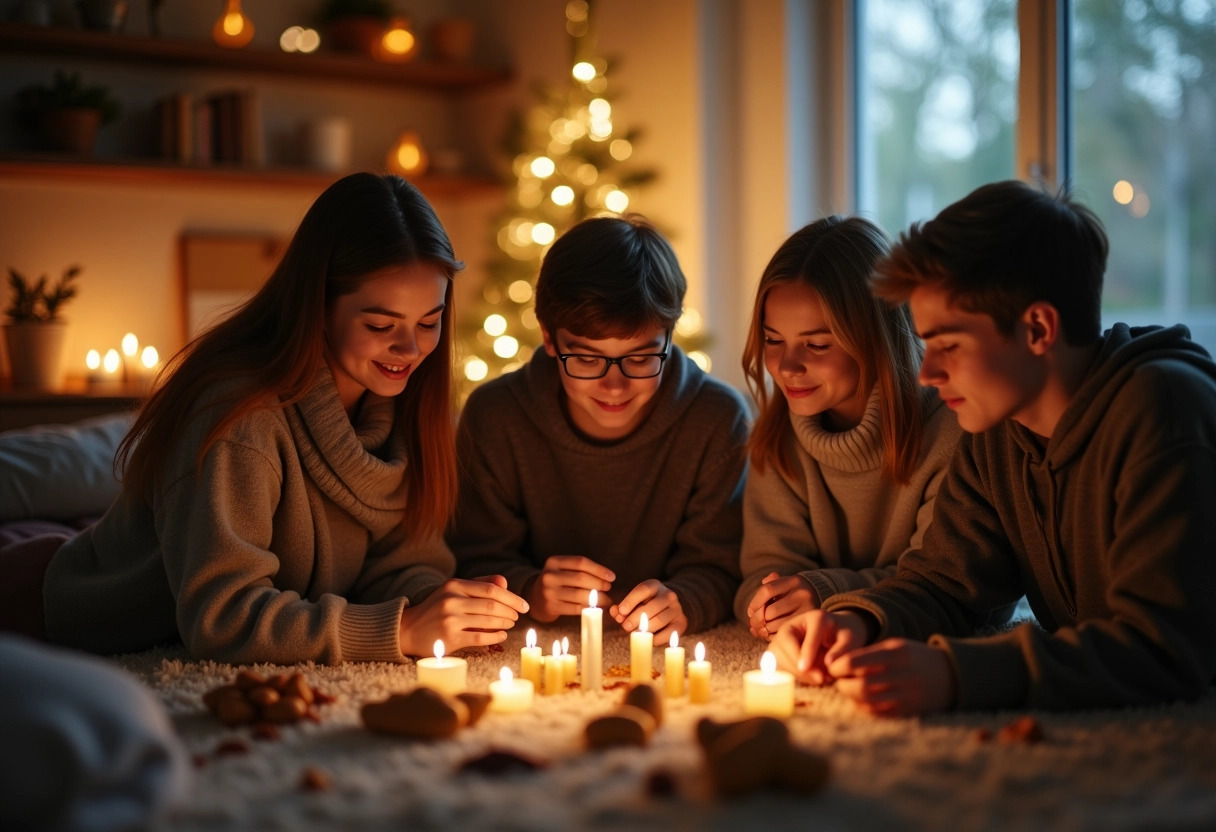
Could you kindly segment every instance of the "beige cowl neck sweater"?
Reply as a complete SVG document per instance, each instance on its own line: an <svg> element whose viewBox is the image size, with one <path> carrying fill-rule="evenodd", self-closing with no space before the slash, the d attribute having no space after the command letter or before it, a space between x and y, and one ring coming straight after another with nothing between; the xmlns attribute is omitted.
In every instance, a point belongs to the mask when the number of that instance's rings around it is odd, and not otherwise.
<svg viewBox="0 0 1216 832"><path fill-rule="evenodd" d="M394 401L366 393L353 426L344 411L328 367L319 370L313 388L295 405L256 411L236 423L210 448L198 470L195 455L215 415L189 420L149 505L125 491L99 523L67 542L51 561L43 588L48 634L57 642L98 652L132 651L179 638L196 657L232 662L274 662L368 660L401 661L398 632L402 608L423 598L453 573L455 561L441 539L411 541L402 521L405 503L403 431L413 426L394 425Z"/></svg>
<svg viewBox="0 0 1216 832"><path fill-rule="evenodd" d="M784 450L792 463L793 475L786 475L772 466L749 472L744 497L744 532L741 556L742 584L735 597L734 607L737 618L747 622L747 607L766 575L774 571L783 576L800 574L810 582L822 601L838 593L870 586L895 573L901 554L918 545L932 517L933 502L961 432L956 419L931 390L923 394L924 431L919 461L907 484L896 483L882 473L883 445L880 429L878 389L873 390L861 422L851 430L833 433L824 428L820 417L791 415L791 427Z"/></svg>

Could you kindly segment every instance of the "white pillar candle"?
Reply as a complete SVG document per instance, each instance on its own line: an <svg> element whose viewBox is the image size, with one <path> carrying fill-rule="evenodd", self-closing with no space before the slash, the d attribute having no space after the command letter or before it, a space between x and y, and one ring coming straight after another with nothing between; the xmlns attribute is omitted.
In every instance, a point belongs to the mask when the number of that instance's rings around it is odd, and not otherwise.
<svg viewBox="0 0 1216 832"><path fill-rule="evenodd" d="M551 655L545 658L544 665L544 679L543 694L547 696L557 694L564 689L562 678L563 669L561 659L560 642L554 641Z"/></svg>
<svg viewBox="0 0 1216 832"><path fill-rule="evenodd" d="M642 613L638 629L630 634L631 668L631 680L634 684L643 683L653 682L652 671L653 633L648 632L648 619L646 613Z"/></svg>
<svg viewBox="0 0 1216 832"><path fill-rule="evenodd" d="M540 688L542 681L543 650L537 645L537 637L534 629L529 629L526 638L526 646L520 649L520 674L522 678L531 682L534 688Z"/></svg>
<svg viewBox="0 0 1216 832"><path fill-rule="evenodd" d="M504 666L500 672L500 679L490 683L491 709L497 712L510 713L527 710L531 706L534 695L534 685L530 679L515 679L510 669Z"/></svg>
<svg viewBox="0 0 1216 832"><path fill-rule="evenodd" d="M673 631L669 645L665 651L665 684L667 696L675 698L683 697L685 689L685 648L678 646L678 634Z"/></svg>
<svg viewBox="0 0 1216 832"><path fill-rule="evenodd" d="M794 707L794 678L791 673L776 670L776 657L770 652L766 651L762 657L760 670L747 671L744 675L744 710L748 715L759 716L788 717L792 715Z"/></svg>
<svg viewBox="0 0 1216 832"><path fill-rule="evenodd" d="M710 687L711 663L705 660L705 649L703 643L698 642L694 652L694 660L688 663L689 699L692 704L707 704L710 700Z"/></svg>
<svg viewBox="0 0 1216 832"><path fill-rule="evenodd" d="M440 640L434 644L435 657L419 659L416 664L419 685L428 687L453 696L467 690L467 663L463 658L444 656L444 643Z"/></svg>
<svg viewBox="0 0 1216 832"><path fill-rule="evenodd" d="M571 683L576 682L578 678L577 672L577 657L569 653L569 638L563 637L561 642L562 652L561 659L563 687Z"/></svg>
<svg viewBox="0 0 1216 832"><path fill-rule="evenodd" d="M597 590L590 590L588 607L581 611L581 646L582 668L581 673L582 687L583 691L599 691L602 687L602 609L597 607Z"/></svg>

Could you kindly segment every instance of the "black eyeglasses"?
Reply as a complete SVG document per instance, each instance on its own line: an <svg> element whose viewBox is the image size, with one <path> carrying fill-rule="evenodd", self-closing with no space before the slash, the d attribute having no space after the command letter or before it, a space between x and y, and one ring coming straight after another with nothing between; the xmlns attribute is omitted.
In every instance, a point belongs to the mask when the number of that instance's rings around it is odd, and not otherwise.
<svg viewBox="0 0 1216 832"><path fill-rule="evenodd" d="M587 380L603 378L613 364L617 365L625 377L636 379L652 378L659 375L668 356L671 334L668 329L662 352L633 354L613 358L607 356L571 353L557 353L556 357L560 360L567 375L573 378Z"/></svg>

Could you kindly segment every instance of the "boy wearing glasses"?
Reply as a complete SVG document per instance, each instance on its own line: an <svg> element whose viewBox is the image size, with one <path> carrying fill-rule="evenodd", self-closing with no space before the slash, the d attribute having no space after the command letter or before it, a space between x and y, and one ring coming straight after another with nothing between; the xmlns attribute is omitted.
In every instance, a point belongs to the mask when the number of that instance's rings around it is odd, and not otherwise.
<svg viewBox="0 0 1216 832"><path fill-rule="evenodd" d="M458 439L461 464L460 497L448 540L463 575L504 574L510 590L528 599L533 617L542 622L581 612L592 589L626 631L635 631L644 612L657 639L704 630L727 618L739 580L739 553L748 410L736 390L706 375L670 340L681 311L687 283L669 243L648 222L634 217L585 219L556 241L543 261L536 289L536 309L545 344L524 367L485 384L471 394L461 416Z"/></svg>

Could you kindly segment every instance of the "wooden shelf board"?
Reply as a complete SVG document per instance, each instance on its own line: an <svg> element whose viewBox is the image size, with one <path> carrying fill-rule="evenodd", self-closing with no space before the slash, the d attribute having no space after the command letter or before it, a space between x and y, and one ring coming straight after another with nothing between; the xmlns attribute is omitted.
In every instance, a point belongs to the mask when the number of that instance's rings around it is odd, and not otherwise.
<svg viewBox="0 0 1216 832"><path fill-rule="evenodd" d="M467 90L509 81L511 73L506 69L459 62L414 60L404 63L380 63L361 55L319 52L312 54L288 53L263 47L224 49L209 42L92 32L58 27L38 27L15 23L0 23L0 52L69 56L73 59L96 58L154 65L175 65L244 72L255 72L295 78L312 78L439 90Z"/></svg>
<svg viewBox="0 0 1216 832"><path fill-rule="evenodd" d="M58 182L146 185L162 187L171 185L220 186L263 186L281 188L297 188L319 192L337 179L339 174L287 168L249 168L219 165L203 166L182 166L156 160L132 160L114 161L92 160L75 156L54 156L47 154L0 154L0 179L33 179ZM464 175L429 175L411 181L429 197L452 197L496 194L501 191L501 185L490 178Z"/></svg>

